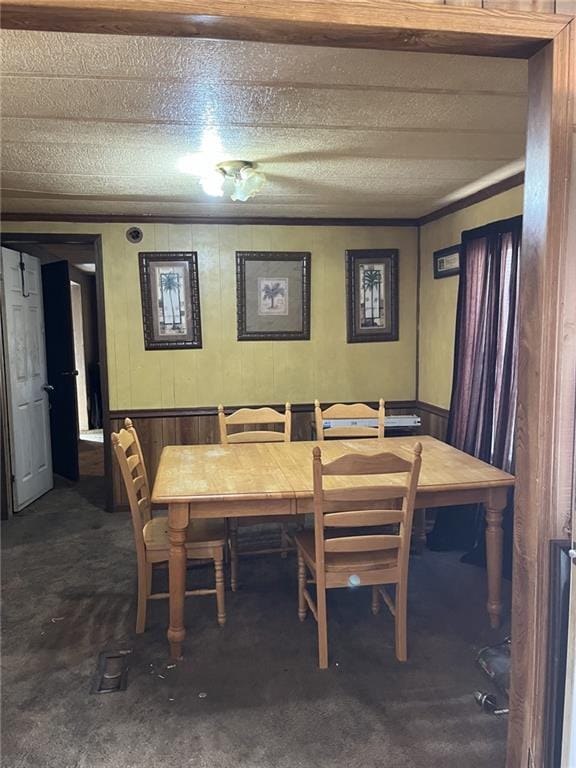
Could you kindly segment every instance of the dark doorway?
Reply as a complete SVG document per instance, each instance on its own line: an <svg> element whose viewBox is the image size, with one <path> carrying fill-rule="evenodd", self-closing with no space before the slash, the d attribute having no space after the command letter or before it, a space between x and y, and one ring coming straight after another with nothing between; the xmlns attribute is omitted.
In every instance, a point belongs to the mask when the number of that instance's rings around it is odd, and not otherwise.
<svg viewBox="0 0 576 768"><path fill-rule="evenodd" d="M79 372L76 367L69 270L67 261L59 261L42 265L42 276L47 367L50 405L50 422L53 472L72 481L77 481L79 477L78 442L79 429L78 422L77 391L77 379Z"/></svg>

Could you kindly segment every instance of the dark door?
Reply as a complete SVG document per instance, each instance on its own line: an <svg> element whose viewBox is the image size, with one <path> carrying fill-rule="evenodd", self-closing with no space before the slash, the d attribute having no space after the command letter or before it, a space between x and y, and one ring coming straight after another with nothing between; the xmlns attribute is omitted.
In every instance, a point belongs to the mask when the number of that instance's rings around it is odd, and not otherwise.
<svg viewBox="0 0 576 768"><path fill-rule="evenodd" d="M50 388L50 418L53 472L74 481L79 479L78 447L77 374L75 360L70 282L68 264L65 260L42 265L42 276L48 384Z"/></svg>

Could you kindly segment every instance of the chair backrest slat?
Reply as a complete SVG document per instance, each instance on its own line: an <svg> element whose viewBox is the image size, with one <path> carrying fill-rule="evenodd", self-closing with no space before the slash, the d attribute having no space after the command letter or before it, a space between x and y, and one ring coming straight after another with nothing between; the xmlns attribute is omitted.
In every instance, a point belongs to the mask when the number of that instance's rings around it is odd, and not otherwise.
<svg viewBox="0 0 576 768"><path fill-rule="evenodd" d="M125 422L125 427L117 433L112 432L111 439L113 450L118 462L129 502L138 558L143 557L145 552L143 533L144 526L151 518L151 504L149 482L139 439L131 420L127 418Z"/></svg>
<svg viewBox="0 0 576 768"><path fill-rule="evenodd" d="M285 442L285 437L283 432L262 430L253 430L227 434L227 441L229 444L238 443L261 442Z"/></svg>
<svg viewBox="0 0 576 768"><path fill-rule="evenodd" d="M127 452L131 446L135 443L134 435L125 429L121 429L118 437L119 443L124 452Z"/></svg>
<svg viewBox="0 0 576 768"><path fill-rule="evenodd" d="M397 535L368 534L325 539L324 546L325 552L329 553L356 552L380 551L399 548L401 544L401 538Z"/></svg>
<svg viewBox="0 0 576 768"><path fill-rule="evenodd" d="M373 510L361 510L330 512L324 513L324 527L344 527L348 528L357 527L379 526L395 524L402 522L404 513L401 509L377 509Z"/></svg>
<svg viewBox="0 0 576 768"><path fill-rule="evenodd" d="M333 504L344 503L350 504L373 501L380 502L384 500L403 498L406 495L408 488L404 485L378 486L372 485L357 487L345 487L338 489L328 489L323 491L322 498L324 502Z"/></svg>
<svg viewBox="0 0 576 768"><path fill-rule="evenodd" d="M315 523L315 544L319 583L324 583L326 571L326 555L362 553L374 553L397 550L395 557L390 563L390 568L397 568L400 575L407 572L413 514L421 463L422 445L416 442L411 460L392 453L365 454L353 453L341 457L327 464L322 464L320 447L313 448L314 519ZM326 537L325 529L345 527L352 529L359 528L364 529L346 536ZM398 533L381 532L376 526L398 525ZM353 485L325 488L325 481L330 486L342 482L341 478L349 478ZM381 502L395 498L399 506L394 510L394 502L386 505ZM374 533L366 533L365 528L375 527ZM360 477L365 482L359 486ZM342 510L338 505L346 505Z"/></svg>
<svg viewBox="0 0 576 768"><path fill-rule="evenodd" d="M143 489L147 492L147 485L145 477L141 475L137 475L137 476L133 478L133 486L136 493Z"/></svg>
<svg viewBox="0 0 576 768"><path fill-rule="evenodd" d="M284 423L286 419L285 415L269 407L253 408L248 408L244 407L237 410L231 414L225 417L227 425L234 424L240 425L249 424L261 424Z"/></svg>
<svg viewBox="0 0 576 768"><path fill-rule="evenodd" d="M127 458L129 468L132 472L140 463L140 457L138 453L134 453L136 454L130 455Z"/></svg>
<svg viewBox="0 0 576 768"><path fill-rule="evenodd" d="M378 410L363 403L351 404L335 404L322 411L319 401L315 400L315 415L316 435L318 440L323 440L327 437L342 438L383 438L385 429L385 405L384 400L380 398ZM359 425L324 427L324 420L340 420L377 419L377 426Z"/></svg>
<svg viewBox="0 0 576 768"><path fill-rule="evenodd" d="M341 457L327 464L322 465L322 475L333 475L340 476L398 474L409 472L412 467L412 463L392 453L366 454L353 453Z"/></svg>
<svg viewBox="0 0 576 768"><path fill-rule="evenodd" d="M254 408L241 408L227 416L222 405L218 405L218 418L221 444L264 442L289 442L291 438L291 404L286 402L285 413L281 413L270 407ZM276 424L284 424L284 430L267 429L247 430L228 433L228 426L234 427L271 426Z"/></svg>

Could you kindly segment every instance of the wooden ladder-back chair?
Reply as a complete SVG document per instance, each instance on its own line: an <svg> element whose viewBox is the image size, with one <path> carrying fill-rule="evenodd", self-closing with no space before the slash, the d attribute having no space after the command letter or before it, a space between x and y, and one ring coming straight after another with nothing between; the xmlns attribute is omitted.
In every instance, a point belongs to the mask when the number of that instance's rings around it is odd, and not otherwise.
<svg viewBox="0 0 576 768"><path fill-rule="evenodd" d="M315 401L315 423L317 440L321 441L327 438L353 439L360 438L383 438L385 434L385 401L380 398L378 411L363 403L350 405L344 404L335 404L322 411L318 400ZM414 551L421 554L426 544L426 509L417 509L415 513L415 521L412 538ZM378 426L339 426L324 428L324 420L337 419L353 420L366 418L377 419Z"/></svg>
<svg viewBox="0 0 576 768"><path fill-rule="evenodd" d="M378 410L362 403L352 404L335 404L322 411L319 401L315 400L314 409L315 415L316 439L320 441L328 437L349 439L360 438L383 438L385 429L385 405L384 400L380 398ZM339 426L324 428L324 420L337 420L339 419L351 420L364 419L377 419L377 426L365 426L361 425L351 426Z"/></svg>
<svg viewBox="0 0 576 768"><path fill-rule="evenodd" d="M418 441L414 448L413 457L409 460L393 453L367 454L348 454L327 464L322 464L320 447L313 448L314 532L297 533L295 538L298 555L298 614L301 621L305 619L308 606L318 623L319 665L322 669L328 668L328 651L326 590L332 588L367 585L372 586L372 612L378 613L381 599L395 617L395 648L398 661L407 660L407 595L410 536L421 461L422 446ZM311 572L311 582L316 584L316 603L308 592L306 568ZM378 528L398 523L398 533L382 533ZM384 585L395 584L394 601ZM382 482L375 483L375 476L382 476ZM376 526L374 533L365 530ZM326 537L328 530L336 536Z"/></svg>
<svg viewBox="0 0 576 768"><path fill-rule="evenodd" d="M120 468L130 507L137 554L138 584L138 599L136 633L143 633L145 628L147 601L168 598L168 593L151 593L153 564L167 562L169 558L168 520L166 516L152 516L149 482L138 435L130 419L125 418L125 428L111 435L112 446ZM226 619L225 607L223 563L226 540L223 521L192 521L187 531L186 554L189 560L213 560L215 571L215 588L186 591L186 596L216 594L218 623L223 626Z"/></svg>
<svg viewBox="0 0 576 768"><path fill-rule="evenodd" d="M291 404L287 401L284 414L270 407L252 408L243 407L226 416L223 405L218 405L218 414L220 441L221 445L266 442L291 442ZM236 592L238 581L238 525L252 525L262 523L281 523L281 548L249 550L244 554L251 555L267 554L280 551L284 559L287 555L290 541L285 524L290 519L277 516L264 516L256 518L234 518L229 521L230 541L231 590ZM282 430L270 429L275 425L284 425ZM228 427L244 429L240 431L229 432ZM253 429L246 430L246 426Z"/></svg>

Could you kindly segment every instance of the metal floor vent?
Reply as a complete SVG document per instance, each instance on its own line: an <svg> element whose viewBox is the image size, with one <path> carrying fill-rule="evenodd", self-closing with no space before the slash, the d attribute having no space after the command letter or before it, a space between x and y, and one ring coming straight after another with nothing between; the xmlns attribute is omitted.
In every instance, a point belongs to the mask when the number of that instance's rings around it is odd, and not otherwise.
<svg viewBox="0 0 576 768"><path fill-rule="evenodd" d="M90 692L96 694L116 692L126 690L128 673L128 658L132 651L130 650L119 650L117 651L106 651L99 654L97 670L93 680Z"/></svg>

